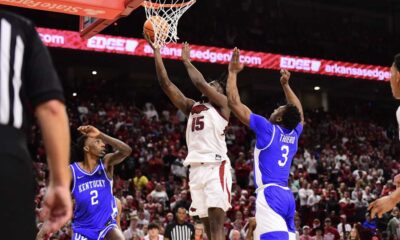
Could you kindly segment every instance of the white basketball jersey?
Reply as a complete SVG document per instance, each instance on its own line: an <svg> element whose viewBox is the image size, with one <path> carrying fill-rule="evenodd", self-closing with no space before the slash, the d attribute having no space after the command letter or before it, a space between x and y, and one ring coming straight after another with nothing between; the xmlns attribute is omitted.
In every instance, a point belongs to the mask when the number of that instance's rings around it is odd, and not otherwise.
<svg viewBox="0 0 400 240"><path fill-rule="evenodd" d="M227 154L227 148L225 140L225 129L229 123L218 111L218 110L209 103L204 103L196 102L192 108L188 119L186 133L186 140L188 148L188 154L183 165L188 165L195 162L213 162L229 161Z"/></svg>

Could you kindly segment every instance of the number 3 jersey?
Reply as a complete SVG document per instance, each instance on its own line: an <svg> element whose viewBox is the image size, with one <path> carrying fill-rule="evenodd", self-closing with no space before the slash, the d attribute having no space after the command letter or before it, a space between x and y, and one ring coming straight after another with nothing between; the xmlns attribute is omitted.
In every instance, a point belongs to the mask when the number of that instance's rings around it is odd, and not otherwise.
<svg viewBox="0 0 400 240"><path fill-rule="evenodd" d="M73 176L72 194L75 201L75 206L72 224L73 231L84 235L88 237L97 239L96 234L110 224L114 217L116 209L116 205L114 197L112 193L112 180L108 178L102 161L100 160L96 169L92 173L88 173L81 169L77 162L70 165ZM89 236L93 234L95 236Z"/></svg>
<svg viewBox="0 0 400 240"><path fill-rule="evenodd" d="M302 124L298 124L296 128L292 130L288 130L276 124L274 124L260 115L252 114L250 116L250 128L256 133L256 144L254 154L254 177L257 189L267 184L277 184L284 187L288 186L288 181L292 160L298 149L298 140L303 128Z"/></svg>
<svg viewBox="0 0 400 240"><path fill-rule="evenodd" d="M186 166L193 162L204 163L212 163L225 161L229 161L227 154L227 148L225 140L225 129L228 125L228 120L225 119L211 103L206 103L196 102L192 108L188 119L186 133L186 140L188 148L188 154L184 163Z"/></svg>

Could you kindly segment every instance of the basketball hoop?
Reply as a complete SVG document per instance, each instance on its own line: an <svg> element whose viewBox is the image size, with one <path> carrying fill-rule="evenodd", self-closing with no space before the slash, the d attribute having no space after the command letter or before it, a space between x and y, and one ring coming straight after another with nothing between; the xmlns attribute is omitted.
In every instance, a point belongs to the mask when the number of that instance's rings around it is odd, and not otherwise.
<svg viewBox="0 0 400 240"><path fill-rule="evenodd" d="M175 42L179 39L177 35L178 23L180 18L197 0L147 0L142 3L142 5L145 9L146 14L146 18L150 21L153 27L154 31L154 46L162 47L171 42ZM162 19L162 21L159 20Z"/></svg>

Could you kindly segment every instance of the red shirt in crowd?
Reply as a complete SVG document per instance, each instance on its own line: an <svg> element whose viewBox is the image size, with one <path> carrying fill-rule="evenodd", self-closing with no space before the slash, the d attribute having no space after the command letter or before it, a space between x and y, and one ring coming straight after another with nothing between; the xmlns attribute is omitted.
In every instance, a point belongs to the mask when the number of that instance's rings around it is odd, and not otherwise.
<svg viewBox="0 0 400 240"><path fill-rule="evenodd" d="M340 240L340 236L338 232L335 228L331 227L328 227L324 229L324 240Z"/></svg>

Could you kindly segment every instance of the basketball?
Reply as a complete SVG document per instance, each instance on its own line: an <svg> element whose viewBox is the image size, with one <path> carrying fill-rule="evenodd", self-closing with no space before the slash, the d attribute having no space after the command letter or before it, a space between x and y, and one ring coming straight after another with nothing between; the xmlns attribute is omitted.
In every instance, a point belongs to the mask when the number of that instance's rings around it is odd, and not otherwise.
<svg viewBox="0 0 400 240"><path fill-rule="evenodd" d="M156 41L155 40L155 32L153 26L155 26L158 31L158 35L157 37L162 39L164 40L168 37L169 27L170 27L167 21L163 18L159 16L154 16L152 17L151 17L145 21L143 28L144 33L149 36L152 42Z"/></svg>

